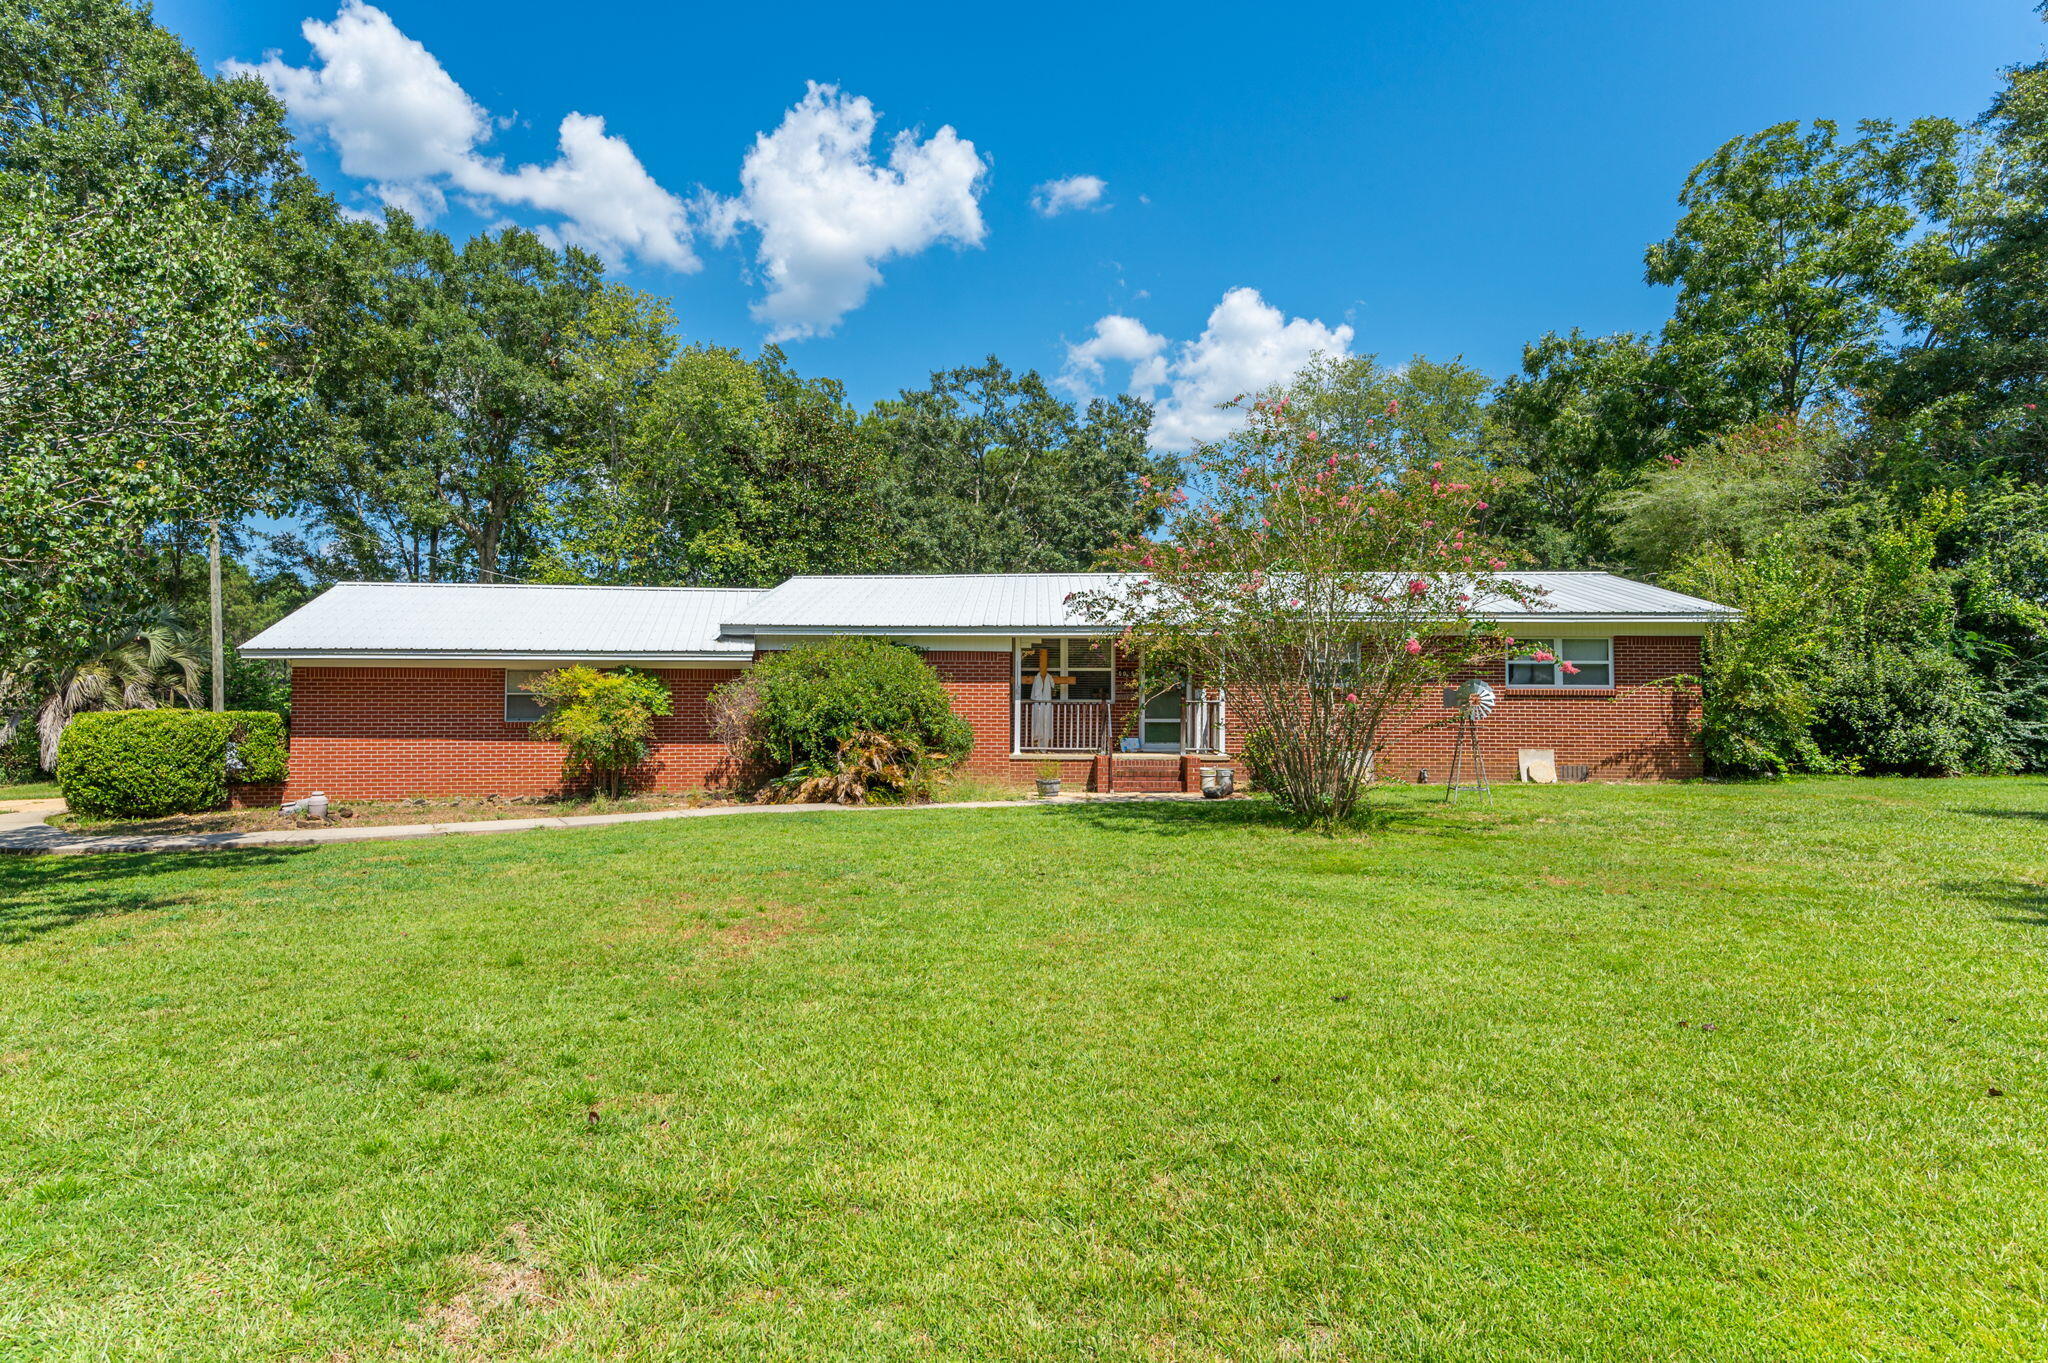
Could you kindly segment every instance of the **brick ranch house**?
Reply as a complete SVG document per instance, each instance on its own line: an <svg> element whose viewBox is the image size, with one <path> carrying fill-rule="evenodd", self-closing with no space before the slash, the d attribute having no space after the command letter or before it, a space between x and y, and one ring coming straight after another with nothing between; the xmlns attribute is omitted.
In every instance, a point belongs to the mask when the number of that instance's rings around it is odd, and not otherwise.
<svg viewBox="0 0 2048 1363"><path fill-rule="evenodd" d="M672 689L673 715L659 721L647 777L658 790L718 785L728 758L709 730L708 696L766 653L825 635L872 635L921 650L974 730L970 770L1023 784L1041 761L1058 761L1066 781L1093 789L1193 789L1198 765L1240 752L1244 725L1233 726L1227 690L1181 685L1140 697L1135 665L1112 648L1112 631L1075 617L1067 598L1105 583L1098 574L797 577L767 590L374 583L341 583L245 644L244 656L287 661L293 678L288 798L319 789L334 797L364 799L463 794L541 795L559 788L560 749L527 737L539 709L522 688L539 672L570 663L634 667L661 675ZM1490 773L1513 777L1520 749L1550 750L1561 767L1585 766L1593 779L1675 779L1701 773L1694 692L1658 682L1699 673L1702 628L1732 613L1723 606L1595 571L1521 574L1542 595L1539 607L1500 614L1524 656L1499 659L1482 673L1500 695L1480 733ZM1452 740L1437 697L1424 697L1376 762L1383 779L1443 773ZM1525 656L1540 646L1575 664L1575 675Z"/></svg>

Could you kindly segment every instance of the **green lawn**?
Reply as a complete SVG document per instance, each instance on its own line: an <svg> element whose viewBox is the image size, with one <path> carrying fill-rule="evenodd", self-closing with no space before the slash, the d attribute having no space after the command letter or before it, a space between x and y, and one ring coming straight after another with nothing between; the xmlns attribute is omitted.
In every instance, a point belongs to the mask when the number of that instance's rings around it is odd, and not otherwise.
<svg viewBox="0 0 2048 1363"><path fill-rule="evenodd" d="M0 782L0 806L8 802L60 798L61 790L54 781L10 785Z"/></svg>
<svg viewBox="0 0 2048 1363"><path fill-rule="evenodd" d="M1367 841L1290 834L1258 802L704 819L580 831L186 857L0 859L0 1358L1101 1359L2038 1359L2048 1353L2048 781L1509 788L1451 811L1397 791L1397 826Z"/></svg>

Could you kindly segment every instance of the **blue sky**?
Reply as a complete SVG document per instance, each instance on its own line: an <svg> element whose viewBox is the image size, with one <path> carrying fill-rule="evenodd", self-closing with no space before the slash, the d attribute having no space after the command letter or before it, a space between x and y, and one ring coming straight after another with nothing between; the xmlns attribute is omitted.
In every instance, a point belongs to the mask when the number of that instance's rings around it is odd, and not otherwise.
<svg viewBox="0 0 2048 1363"><path fill-rule="evenodd" d="M1161 401L1171 440L1203 434L1208 399L1319 347L1465 358L1500 375L1543 330L1654 328L1668 296L1641 283L1641 248L1668 229L1684 174L1725 139L1786 119L1976 115L2008 63L2038 58L2048 32L2025 0L1602 0L1262 6L710 6L392 1L341 11L341 0L161 0L156 13L208 62L258 62L294 105L314 170L345 203L445 202L437 224L457 234L507 220L582 238L616 258L616 278L673 298L684 336L753 349L779 331L803 372L836 375L863 404L988 353L1103 392L1132 385ZM1032 205L1036 187L1074 176L1102 182L1096 200L1047 216ZM301 29L307 20L329 25L318 52ZM574 147L557 144L572 114Z"/></svg>

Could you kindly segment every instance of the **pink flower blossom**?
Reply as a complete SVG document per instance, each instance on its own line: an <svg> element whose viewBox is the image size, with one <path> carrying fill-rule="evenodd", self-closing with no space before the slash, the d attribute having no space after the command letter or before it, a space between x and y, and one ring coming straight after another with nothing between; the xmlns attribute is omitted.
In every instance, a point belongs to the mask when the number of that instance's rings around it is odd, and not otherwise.
<svg viewBox="0 0 2048 1363"><path fill-rule="evenodd" d="M1411 596L1418 596L1427 592L1428 584L1425 580L1417 578L1409 581L1407 589Z"/></svg>
<svg viewBox="0 0 2048 1363"><path fill-rule="evenodd" d="M1507 566L1504 560L1497 558L1491 558L1488 563L1489 568L1495 571L1503 570Z"/></svg>
<svg viewBox="0 0 2048 1363"><path fill-rule="evenodd" d="M1315 442L1319 440L1319 433L1314 431L1306 432L1305 439L1310 442Z"/></svg>
<svg viewBox="0 0 2048 1363"><path fill-rule="evenodd" d="M1358 696L1354 693L1348 693L1345 698L1347 703L1352 704L1357 704L1359 700Z"/></svg>
<svg viewBox="0 0 2048 1363"><path fill-rule="evenodd" d="M1483 501L1478 501L1474 503L1474 509L1480 511L1488 509L1489 504Z"/></svg>
<svg viewBox="0 0 2048 1363"><path fill-rule="evenodd" d="M1155 559L1151 553L1147 553L1141 560L1141 566L1147 569L1155 568L1156 564Z"/></svg>
<svg viewBox="0 0 2048 1363"><path fill-rule="evenodd" d="M1537 649L1530 655L1533 661L1544 663L1555 661L1555 655L1544 649Z"/></svg>
<svg viewBox="0 0 2048 1363"><path fill-rule="evenodd" d="M1403 646L1404 650L1410 656L1418 655L1423 651L1422 646L1417 639L1410 637Z"/></svg>
<svg viewBox="0 0 2048 1363"><path fill-rule="evenodd" d="M1560 670L1567 675L1577 675L1580 669L1569 662L1564 662L1560 664Z"/></svg>

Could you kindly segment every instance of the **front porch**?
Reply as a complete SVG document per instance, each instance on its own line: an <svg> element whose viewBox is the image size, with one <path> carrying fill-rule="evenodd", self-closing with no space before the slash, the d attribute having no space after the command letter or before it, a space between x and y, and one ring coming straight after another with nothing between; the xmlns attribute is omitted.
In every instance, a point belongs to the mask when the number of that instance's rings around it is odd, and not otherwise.
<svg viewBox="0 0 2048 1363"><path fill-rule="evenodd" d="M1225 703L1220 694L1195 698L1169 693L1149 699L1138 713L1129 713L1114 699L1017 699L1012 712L1013 754L1018 757L1080 759L1114 755L1120 759L1190 755L1220 757L1227 752Z"/></svg>

